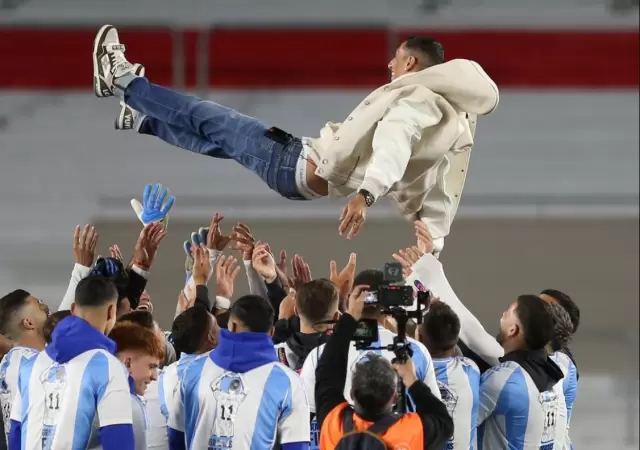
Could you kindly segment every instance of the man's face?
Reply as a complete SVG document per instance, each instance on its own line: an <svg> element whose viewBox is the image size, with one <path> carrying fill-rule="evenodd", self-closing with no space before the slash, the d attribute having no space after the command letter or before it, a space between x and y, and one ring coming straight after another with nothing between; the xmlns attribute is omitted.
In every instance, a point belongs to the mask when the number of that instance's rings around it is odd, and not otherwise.
<svg viewBox="0 0 640 450"><path fill-rule="evenodd" d="M401 76L411 71L415 65L416 62L415 57L411 56L405 48L404 43L398 47L396 51L393 59L389 62L388 67L390 71L391 79L392 81Z"/></svg>
<svg viewBox="0 0 640 450"><path fill-rule="evenodd" d="M33 329L42 332L45 323L50 313L48 306L35 297L29 296L27 299L26 304L22 311L23 326L28 329Z"/></svg>
<svg viewBox="0 0 640 450"><path fill-rule="evenodd" d="M135 383L135 387L137 395L144 395L149 384L158 378L158 369L160 362L158 358L154 356L140 353L131 353L124 357L123 361Z"/></svg>
<svg viewBox="0 0 640 450"><path fill-rule="evenodd" d="M497 337L499 343L504 346L504 343L510 339L514 338L519 332L520 327L518 319L516 313L517 303L513 302L509 307L502 315L500 321L500 331Z"/></svg>

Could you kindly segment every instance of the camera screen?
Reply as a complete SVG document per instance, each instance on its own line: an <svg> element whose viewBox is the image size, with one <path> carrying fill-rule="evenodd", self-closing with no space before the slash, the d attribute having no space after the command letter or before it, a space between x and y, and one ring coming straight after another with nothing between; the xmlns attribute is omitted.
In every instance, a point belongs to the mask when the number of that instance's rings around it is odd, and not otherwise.
<svg viewBox="0 0 640 450"><path fill-rule="evenodd" d="M378 340L378 325L376 320L368 319L362 319L358 321L356 330L353 335L352 340L361 341L374 342Z"/></svg>
<svg viewBox="0 0 640 450"><path fill-rule="evenodd" d="M378 299L377 292L367 292L367 294L364 300L364 303L367 304L374 304L378 302Z"/></svg>

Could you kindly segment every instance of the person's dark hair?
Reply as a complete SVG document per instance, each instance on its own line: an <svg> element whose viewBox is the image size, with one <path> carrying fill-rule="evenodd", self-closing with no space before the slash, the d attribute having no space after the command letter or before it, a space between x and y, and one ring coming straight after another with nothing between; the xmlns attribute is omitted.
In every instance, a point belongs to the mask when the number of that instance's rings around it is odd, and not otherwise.
<svg viewBox="0 0 640 450"><path fill-rule="evenodd" d="M245 295L236 300L231 306L229 310L229 316L238 320L243 323L246 328L251 332L264 333L268 333L274 325L274 310L270 303L262 297L257 295Z"/></svg>
<svg viewBox="0 0 640 450"><path fill-rule="evenodd" d="M425 68L440 64L444 62L444 49L441 43L432 38L424 36L409 36L404 42L405 49L417 55L418 63L420 67Z"/></svg>
<svg viewBox="0 0 640 450"><path fill-rule="evenodd" d="M361 412L368 416L377 416L385 412L385 409L389 404L396 392L397 386L397 376L395 371L389 362L379 355L373 354L367 354L361 361L357 363L352 378L352 388L351 393L357 408L361 409Z"/></svg>
<svg viewBox="0 0 640 450"><path fill-rule="evenodd" d="M46 344L51 344L51 337L54 330L58 323L63 319L71 315L71 311L67 310L62 310L51 314L47 319L43 327L43 333Z"/></svg>
<svg viewBox="0 0 640 450"><path fill-rule="evenodd" d="M537 350L544 349L551 340L553 331L553 319L549 311L546 306L546 302L536 295L528 295L520 295L517 300L517 304L515 312L522 326L525 344L528 350Z"/></svg>
<svg viewBox="0 0 640 450"><path fill-rule="evenodd" d="M183 312L175 318L172 325L171 334L176 352L190 354L194 354L198 352L206 336L209 331L211 318L208 312L205 308L197 307L192 307Z"/></svg>
<svg viewBox="0 0 640 450"><path fill-rule="evenodd" d="M75 293L75 304L80 307L100 307L118 299L118 292L115 285L112 281L105 277L96 275L83 278L77 285Z"/></svg>
<svg viewBox="0 0 640 450"><path fill-rule="evenodd" d="M14 338L17 336L12 336L19 330L16 330L16 320L21 309L26 305L27 301L31 294L23 289L18 289L11 292L0 299L0 334Z"/></svg>
<svg viewBox="0 0 640 450"><path fill-rule="evenodd" d="M573 333L575 334L578 328L580 321L580 310L576 303L572 299L569 295L561 291L553 289L546 289L541 292L541 296L543 294L553 298L565 309L570 316L573 327Z"/></svg>
<svg viewBox="0 0 640 450"><path fill-rule="evenodd" d="M314 324L322 321L332 319L329 315L330 310L338 304L339 300L338 292L334 284L326 278L319 278L308 282L301 286L296 292L296 303L298 314L306 320Z"/></svg>
<svg viewBox="0 0 640 450"><path fill-rule="evenodd" d="M422 336L428 340L430 350L439 351L443 352L453 349L457 344L461 326L459 318L448 304L441 302L432 302L422 324L420 332Z"/></svg>
<svg viewBox="0 0 640 450"><path fill-rule="evenodd" d="M551 347L553 351L558 351L567 349L573 334L573 324L567 311L559 304L555 302L547 302L546 306L552 316L553 322L553 331L551 341Z"/></svg>
<svg viewBox="0 0 640 450"><path fill-rule="evenodd" d="M137 310L132 311L132 312L125 314L118 318L117 322L123 322L125 321L132 322L150 330L155 331L155 323L152 315L149 311Z"/></svg>

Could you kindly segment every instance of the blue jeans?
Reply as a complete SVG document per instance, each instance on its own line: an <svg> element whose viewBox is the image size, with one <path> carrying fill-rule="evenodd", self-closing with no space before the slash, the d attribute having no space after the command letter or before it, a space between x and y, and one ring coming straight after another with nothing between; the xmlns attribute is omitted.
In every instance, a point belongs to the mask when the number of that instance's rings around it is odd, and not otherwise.
<svg viewBox="0 0 640 450"><path fill-rule="evenodd" d="M296 167L302 151L302 145L300 140L275 128L271 128L254 118L243 115L234 110L210 101L204 101L195 97L179 93L151 83L145 78L136 78L125 89L125 102L133 109L147 116L140 125L139 133L155 136L170 144L192 152L222 159L233 159L259 176L270 188L288 199L299 200L305 199L300 193L295 180Z"/></svg>

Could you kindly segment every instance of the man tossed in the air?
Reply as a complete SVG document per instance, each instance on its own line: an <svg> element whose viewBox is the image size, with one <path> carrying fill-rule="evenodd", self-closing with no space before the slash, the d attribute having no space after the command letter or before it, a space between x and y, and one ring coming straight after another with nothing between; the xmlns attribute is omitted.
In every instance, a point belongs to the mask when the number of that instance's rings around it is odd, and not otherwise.
<svg viewBox="0 0 640 450"><path fill-rule="evenodd" d="M438 41L423 37L411 37L401 44L389 65L391 82L375 90L362 101L342 123L327 123L317 138L299 138L221 105L177 92L151 83L144 76L144 67L127 62L116 28L105 24L95 37L93 58L95 94L99 97L117 96L124 103L115 124L118 129L134 129L143 134L153 135L172 145L197 153L223 159L233 159L255 173L280 195L293 200L309 200L326 196L337 197L352 196L340 215L339 233L351 238L358 234L364 224L367 209L383 196L390 196L407 220L425 220L434 239L435 252L441 250L459 204L474 138L477 115L488 114L497 107L499 95L496 85L476 62L460 59L444 62L444 50Z"/></svg>

